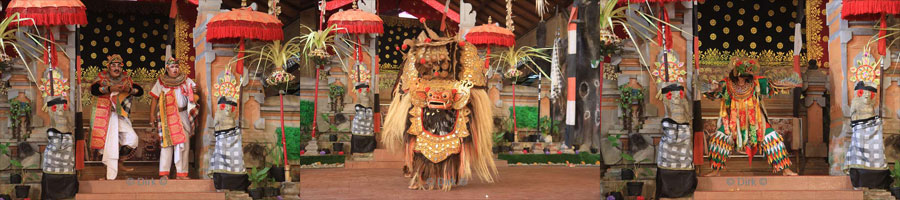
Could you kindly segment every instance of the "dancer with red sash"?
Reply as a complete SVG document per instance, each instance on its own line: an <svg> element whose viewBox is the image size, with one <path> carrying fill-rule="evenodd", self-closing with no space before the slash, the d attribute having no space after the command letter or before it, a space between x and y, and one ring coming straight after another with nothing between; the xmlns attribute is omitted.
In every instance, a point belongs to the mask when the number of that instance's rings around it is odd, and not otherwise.
<svg viewBox="0 0 900 200"><path fill-rule="evenodd" d="M149 93L153 98L151 109L151 125L156 128L160 136L161 156L160 154L159 176L164 177L168 177L173 160L177 173L176 175L177 179L188 179L188 168L189 138L194 130L193 125L194 117L198 115L197 102L198 97L194 93L196 90L196 84L181 71L177 62L173 57L166 61L165 74L160 75L157 81Z"/></svg>
<svg viewBox="0 0 900 200"><path fill-rule="evenodd" d="M131 98L143 95L143 89L132 81L131 77L123 69L123 59L118 53L107 57L107 69L99 74L96 82L91 85L91 94L97 97L97 102L93 114L91 126L91 136L90 145L91 149L99 150L103 156L102 161L107 167L106 180L115 180L119 167L128 172L134 169L124 167L122 163L124 159L120 159L120 155L130 155L138 145L138 138L128 117L131 109Z"/></svg>

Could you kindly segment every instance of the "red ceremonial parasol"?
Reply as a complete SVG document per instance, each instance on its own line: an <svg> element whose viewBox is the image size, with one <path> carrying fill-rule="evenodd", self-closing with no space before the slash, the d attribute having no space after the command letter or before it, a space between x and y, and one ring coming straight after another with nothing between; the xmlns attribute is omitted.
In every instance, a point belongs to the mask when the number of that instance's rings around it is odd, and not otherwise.
<svg viewBox="0 0 900 200"><path fill-rule="evenodd" d="M515 36L512 31L498 26L493 24L489 20L488 24L485 24L474 27L466 34L466 41L473 44L478 45L495 45L507 47L514 46L516 41L515 40Z"/></svg>
<svg viewBox="0 0 900 200"><path fill-rule="evenodd" d="M337 25L337 33L362 34L374 33L381 34L383 33L383 20L378 16L374 14L357 9L353 9L349 10L341 11L332 15L327 21L328 26Z"/></svg>
<svg viewBox="0 0 900 200"><path fill-rule="evenodd" d="M207 25L207 41L213 43L230 43L239 42L240 50L238 58L242 58L244 49L244 39L252 39L266 41L282 40L284 36L282 28L283 25L279 19L275 16L260 12L254 11L249 8L238 8L228 12L218 14L211 19ZM236 74L243 74L243 64L242 60L238 60Z"/></svg>
<svg viewBox="0 0 900 200"><path fill-rule="evenodd" d="M504 46L505 47L510 47L515 46L515 34L507 28L502 28L492 23L490 16L488 19L488 23L474 27L467 33L465 37L467 42L477 45L487 45L485 64L485 68L489 68L490 52L492 45ZM513 91L513 107L512 107L514 126L514 133L517 133L517 124L515 104L515 84L514 82L512 87ZM511 19L508 15L507 20L507 26L511 25ZM514 51L511 47L509 51Z"/></svg>
<svg viewBox="0 0 900 200"><path fill-rule="evenodd" d="M900 15L900 0L845 0L842 4L841 14L843 19L852 21L857 20L872 20L880 18L881 30L878 37L884 37L885 33L886 23L885 19L886 15ZM883 39L878 42L878 53L884 55L886 54L886 40Z"/></svg>
<svg viewBox="0 0 900 200"><path fill-rule="evenodd" d="M14 13L20 13L20 18L30 18L34 21L29 20L20 22L17 24L21 26L42 25L82 25L87 24L86 14L85 13L86 7L81 1L77 0L12 0L7 7L6 17L10 16Z"/></svg>

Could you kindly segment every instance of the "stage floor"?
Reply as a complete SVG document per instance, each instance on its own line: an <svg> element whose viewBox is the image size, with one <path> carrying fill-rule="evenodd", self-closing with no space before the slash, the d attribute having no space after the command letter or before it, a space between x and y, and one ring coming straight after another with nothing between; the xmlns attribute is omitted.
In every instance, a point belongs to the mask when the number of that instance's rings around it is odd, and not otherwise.
<svg viewBox="0 0 900 200"><path fill-rule="evenodd" d="M436 191L414 190L407 189L408 179L403 177L400 169L303 169L300 173L301 199L308 199L601 199L601 169L597 167L534 167L528 166L518 167L504 167L498 168L501 179L493 184L485 184L478 180L471 180L468 185L455 187L450 192Z"/></svg>

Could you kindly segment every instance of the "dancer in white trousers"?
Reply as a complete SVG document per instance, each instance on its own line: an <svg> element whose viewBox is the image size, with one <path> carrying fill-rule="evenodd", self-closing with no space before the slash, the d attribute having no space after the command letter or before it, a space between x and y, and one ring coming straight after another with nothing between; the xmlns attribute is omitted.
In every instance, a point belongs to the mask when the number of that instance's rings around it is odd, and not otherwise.
<svg viewBox="0 0 900 200"><path fill-rule="evenodd" d="M161 75L149 93L154 98L151 108L151 122L157 129L160 137L161 153L160 157L159 174L162 178L170 175L170 170L173 160L177 172L176 179L188 179L189 138L192 134L193 128L193 119L198 113L196 102L198 98L194 93L196 85L185 73L182 73L177 62L174 58L170 58L166 63L166 73Z"/></svg>

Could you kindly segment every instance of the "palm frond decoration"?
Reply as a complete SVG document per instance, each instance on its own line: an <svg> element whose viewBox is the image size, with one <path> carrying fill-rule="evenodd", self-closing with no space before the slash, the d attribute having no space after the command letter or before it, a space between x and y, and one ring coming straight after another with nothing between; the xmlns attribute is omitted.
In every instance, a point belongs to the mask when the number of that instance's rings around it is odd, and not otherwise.
<svg viewBox="0 0 900 200"><path fill-rule="evenodd" d="M550 77L537 66L536 60L541 59L539 60L549 61L551 57L543 52L551 50L551 48L536 48L529 46L522 46L517 49L511 46L508 50L493 54L490 57L496 61L491 63L497 63L496 69L503 69L506 76L506 78L517 78L523 73L518 72L520 67L523 67L535 72L539 72L541 76L549 78Z"/></svg>
<svg viewBox="0 0 900 200"><path fill-rule="evenodd" d="M292 38L286 42L279 41L275 41L271 43L244 51L246 56L238 59L251 59L251 65L255 64L257 73L261 71L265 72L280 73L285 67L294 62L299 58L305 66L320 65L325 65L329 63L331 59L330 51L334 51L339 55L347 54L338 47L335 42L340 42L350 46L353 42L343 39L337 39L335 36L336 31L340 29L335 26L331 26L322 30L316 31L302 24L301 29L309 33L296 37ZM344 68L344 62L342 56L336 56ZM278 85L287 84L285 83L279 83ZM279 79L282 80L290 80L288 79ZM236 63L236 60L231 61Z"/></svg>
<svg viewBox="0 0 900 200"><path fill-rule="evenodd" d="M33 22L33 19L29 18L21 18L19 13L13 13L8 17L3 19L0 23L0 48L5 49L10 45L24 65L29 75L33 80L37 81L30 67L26 58L36 59L43 64L43 60L39 59L42 56L35 53L37 52L43 52L44 46L40 43L45 42L55 42L39 36L41 33L33 34L26 31L22 31L21 27L11 27L10 25L15 23L27 21ZM24 33L28 40L22 42L17 36L18 33ZM0 52L4 57L10 57L4 52ZM37 31L37 27L34 25L32 30ZM60 52L65 52L64 50Z"/></svg>
<svg viewBox="0 0 900 200"><path fill-rule="evenodd" d="M601 6L598 13L599 17L598 28L601 30L605 30L610 33L617 26L621 26L628 36L631 43L637 48L638 44L634 37L638 37L645 41L661 47L661 44L657 44L652 36L635 31L638 30L654 30L659 32L659 28L654 26L649 26L646 24L652 24L659 23L667 27L684 33L683 30L672 24L644 12L634 9L629 6L616 7L618 0L601 0L597 3ZM645 58L641 51L637 51L640 61L643 66L649 66L648 62ZM626 13L634 13L632 16ZM694 37L689 35L688 37Z"/></svg>

